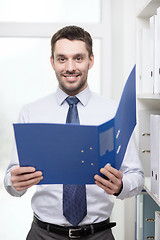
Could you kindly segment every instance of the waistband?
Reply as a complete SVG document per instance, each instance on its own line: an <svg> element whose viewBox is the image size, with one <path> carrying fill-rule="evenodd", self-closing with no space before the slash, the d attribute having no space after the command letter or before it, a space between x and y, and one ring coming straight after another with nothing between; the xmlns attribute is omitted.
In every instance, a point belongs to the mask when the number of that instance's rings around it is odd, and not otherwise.
<svg viewBox="0 0 160 240"><path fill-rule="evenodd" d="M88 225L84 225L75 227L71 226L67 227L43 222L36 217L34 215L34 217L33 221L41 228L49 232L52 232L60 235L64 235L67 236L72 239L77 239L83 236L85 236L99 232L104 230L109 229L117 225L116 224L115 222L109 222L109 219L106 220L101 222Z"/></svg>

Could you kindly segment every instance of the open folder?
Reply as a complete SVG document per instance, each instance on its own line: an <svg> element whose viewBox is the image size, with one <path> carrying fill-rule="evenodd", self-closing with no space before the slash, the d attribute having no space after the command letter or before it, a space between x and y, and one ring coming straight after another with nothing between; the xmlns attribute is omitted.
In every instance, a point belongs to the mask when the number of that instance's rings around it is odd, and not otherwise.
<svg viewBox="0 0 160 240"><path fill-rule="evenodd" d="M101 125L97 126L66 124L34 123L14 124L14 130L20 165L21 166L34 166L38 170L42 170L44 178L39 184L94 184L94 175L99 174L101 175L99 170L109 162L112 166L119 170L121 166L129 140L136 124L136 100L135 77L135 65L125 85L119 105L115 117L109 121Z"/></svg>

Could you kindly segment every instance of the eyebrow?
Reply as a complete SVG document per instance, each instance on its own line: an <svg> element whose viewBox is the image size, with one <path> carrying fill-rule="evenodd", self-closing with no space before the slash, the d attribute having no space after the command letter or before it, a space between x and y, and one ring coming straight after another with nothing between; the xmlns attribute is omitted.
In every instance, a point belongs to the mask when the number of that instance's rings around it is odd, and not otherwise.
<svg viewBox="0 0 160 240"><path fill-rule="evenodd" d="M65 55L63 54L58 54L57 53L56 58L62 57L65 57Z"/></svg>
<svg viewBox="0 0 160 240"><path fill-rule="evenodd" d="M77 53L73 55L73 59L74 58L79 56L84 57L87 55L83 53ZM62 57L68 57L64 54L57 54L55 57L57 58Z"/></svg>

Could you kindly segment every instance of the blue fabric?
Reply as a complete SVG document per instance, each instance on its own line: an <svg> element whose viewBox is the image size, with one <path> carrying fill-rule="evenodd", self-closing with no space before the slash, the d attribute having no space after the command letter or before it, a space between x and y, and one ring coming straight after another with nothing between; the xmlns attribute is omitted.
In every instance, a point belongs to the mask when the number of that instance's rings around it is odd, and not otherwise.
<svg viewBox="0 0 160 240"><path fill-rule="evenodd" d="M84 185L74 185L64 184L63 187L63 214L66 218L73 226L77 226L83 219L86 215L87 213L86 194L86 186ZM79 119L77 107L77 103L79 102L78 98L69 96L66 100L69 105L69 108L67 116L66 123L75 123L79 124Z"/></svg>
<svg viewBox="0 0 160 240"><path fill-rule="evenodd" d="M67 116L66 123L75 123L79 124L79 119L77 107L77 104L79 101L77 97L68 97L66 100L69 105L69 108Z"/></svg>

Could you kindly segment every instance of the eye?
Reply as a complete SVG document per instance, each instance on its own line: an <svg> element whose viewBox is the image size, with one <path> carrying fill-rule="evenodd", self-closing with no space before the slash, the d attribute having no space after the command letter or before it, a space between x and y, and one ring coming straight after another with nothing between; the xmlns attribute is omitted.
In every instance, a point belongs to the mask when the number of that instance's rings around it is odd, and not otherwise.
<svg viewBox="0 0 160 240"><path fill-rule="evenodd" d="M58 60L60 63L63 63L67 60L63 57L59 57Z"/></svg>
<svg viewBox="0 0 160 240"><path fill-rule="evenodd" d="M78 62L82 62L83 58L79 56L77 57L76 58L77 63Z"/></svg>

